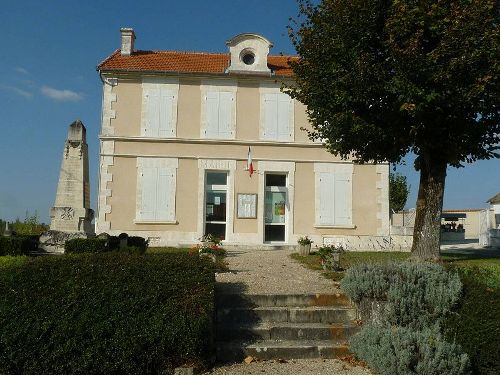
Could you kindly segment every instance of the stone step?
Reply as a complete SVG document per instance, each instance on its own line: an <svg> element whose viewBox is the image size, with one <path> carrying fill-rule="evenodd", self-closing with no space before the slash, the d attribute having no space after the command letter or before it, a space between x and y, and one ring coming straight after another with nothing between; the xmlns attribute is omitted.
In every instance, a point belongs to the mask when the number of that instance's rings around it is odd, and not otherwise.
<svg viewBox="0 0 500 375"><path fill-rule="evenodd" d="M251 356L261 360L278 359L296 359L319 358L338 358L349 354L348 347L343 343L336 343L330 340L300 341L284 341L264 340L250 343L240 342L225 342L217 343L217 360L223 362L240 361L247 356Z"/></svg>
<svg viewBox="0 0 500 375"><path fill-rule="evenodd" d="M332 340L345 342L351 336L358 331L359 327L353 324L336 323L334 324L312 323L271 323L243 324L235 324L229 325L220 323L217 327L217 340L221 341L242 340Z"/></svg>
<svg viewBox="0 0 500 375"><path fill-rule="evenodd" d="M341 293L331 294L243 294L239 294L217 293L216 298L217 308L238 307L263 307L286 306L294 307L311 306L352 306L348 297Z"/></svg>
<svg viewBox="0 0 500 375"><path fill-rule="evenodd" d="M315 306L311 307L264 307L248 308L244 307L240 308L217 308L217 322L226 324L239 323L269 322L312 323L344 323L353 321L356 317L356 313L353 308L330 306Z"/></svg>

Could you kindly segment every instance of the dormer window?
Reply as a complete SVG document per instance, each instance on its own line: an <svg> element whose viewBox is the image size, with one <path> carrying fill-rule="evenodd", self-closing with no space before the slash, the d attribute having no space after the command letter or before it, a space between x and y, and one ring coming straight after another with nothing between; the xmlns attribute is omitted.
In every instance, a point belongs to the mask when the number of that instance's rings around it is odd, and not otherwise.
<svg viewBox="0 0 500 375"><path fill-rule="evenodd" d="M249 65L253 65L255 61L255 55L252 51L248 50L244 50L241 54L241 60L244 64Z"/></svg>
<svg viewBox="0 0 500 375"><path fill-rule="evenodd" d="M271 72L267 64L267 60L272 43L265 38L257 34L245 33L236 36L226 43L229 47L231 60L230 65L227 69L228 72L246 73L244 72L253 73L270 74Z"/></svg>

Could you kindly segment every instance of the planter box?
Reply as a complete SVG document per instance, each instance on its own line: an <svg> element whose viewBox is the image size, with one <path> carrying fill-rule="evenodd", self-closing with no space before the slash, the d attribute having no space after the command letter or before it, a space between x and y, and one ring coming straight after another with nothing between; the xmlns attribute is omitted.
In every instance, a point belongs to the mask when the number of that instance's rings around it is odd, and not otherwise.
<svg viewBox="0 0 500 375"><path fill-rule="evenodd" d="M311 244L304 245L300 245L299 243L299 255L305 256L310 254Z"/></svg>

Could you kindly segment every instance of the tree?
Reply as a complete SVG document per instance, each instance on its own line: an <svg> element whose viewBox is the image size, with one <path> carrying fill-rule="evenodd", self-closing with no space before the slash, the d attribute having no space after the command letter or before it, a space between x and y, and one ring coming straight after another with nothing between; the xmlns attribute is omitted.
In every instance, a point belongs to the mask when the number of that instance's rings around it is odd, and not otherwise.
<svg viewBox="0 0 500 375"><path fill-rule="evenodd" d="M403 210L407 201L410 190L407 180L406 176L396 173L389 173L389 210L396 212Z"/></svg>
<svg viewBox="0 0 500 375"><path fill-rule="evenodd" d="M352 158L359 163L388 161L397 164L410 151L416 154L415 169L420 172L420 178L412 252L419 259L439 258L440 223L447 166L459 167L477 160L499 157L499 43L499 10L496 0L324 0L316 6L311 0L299 0L300 10L297 20L290 19L289 34L300 58L291 63L296 80L294 84L284 88L286 92L306 105L312 129L307 132L311 139L322 139L328 151L345 159Z"/></svg>

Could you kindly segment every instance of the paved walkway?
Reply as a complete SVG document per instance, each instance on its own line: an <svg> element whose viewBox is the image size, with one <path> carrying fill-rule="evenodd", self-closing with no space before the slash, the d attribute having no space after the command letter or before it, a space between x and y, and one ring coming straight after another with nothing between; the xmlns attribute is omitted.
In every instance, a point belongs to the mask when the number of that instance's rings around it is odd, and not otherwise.
<svg viewBox="0 0 500 375"><path fill-rule="evenodd" d="M293 252L289 250L249 250L245 251L229 251L226 259L229 265L230 272L218 274L216 278L219 290L230 292L244 292L250 294L265 294L272 293L276 294L327 293L339 292L338 284L326 279L318 272L307 269L303 266L288 256Z"/></svg>

